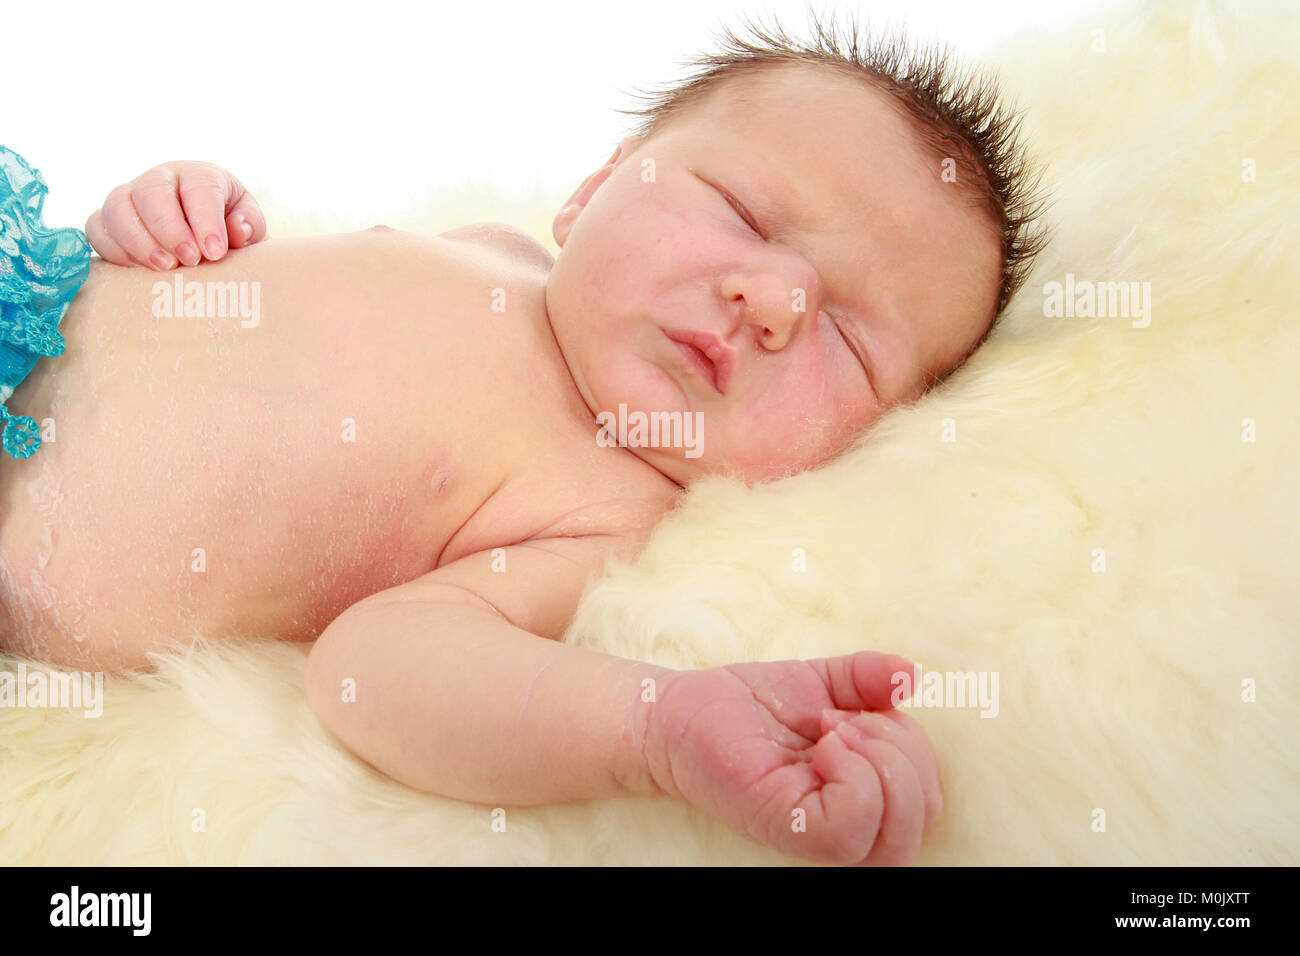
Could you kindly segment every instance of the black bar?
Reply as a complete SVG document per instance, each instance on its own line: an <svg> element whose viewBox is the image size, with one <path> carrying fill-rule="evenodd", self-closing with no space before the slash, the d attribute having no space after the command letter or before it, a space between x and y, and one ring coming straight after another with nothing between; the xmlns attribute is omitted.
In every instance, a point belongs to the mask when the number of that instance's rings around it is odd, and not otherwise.
<svg viewBox="0 0 1300 956"><path fill-rule="evenodd" d="M769 944L786 931L807 944L860 941L865 949L884 939L925 943L1104 939L1185 943L1196 937L1229 946L1258 929L1286 930L1295 874L1286 868L972 868L883 870L796 866L771 868L462 868L0 868L5 943L47 942L75 933L78 943L144 941L236 943L279 938L340 945L351 939L370 945L392 932L409 930L431 948L449 942L468 928L476 941L496 941L513 929L533 940L638 940L651 944L755 941ZM118 906L118 926L52 926L52 918L69 924L74 885L79 903L78 922ZM144 897L113 897L101 912L101 894L149 894L148 934L142 933ZM1149 925L1119 925L1132 919L1155 921ZM1215 924L1226 919L1246 921L1242 926ZM1210 927L1187 925L1208 918Z"/></svg>

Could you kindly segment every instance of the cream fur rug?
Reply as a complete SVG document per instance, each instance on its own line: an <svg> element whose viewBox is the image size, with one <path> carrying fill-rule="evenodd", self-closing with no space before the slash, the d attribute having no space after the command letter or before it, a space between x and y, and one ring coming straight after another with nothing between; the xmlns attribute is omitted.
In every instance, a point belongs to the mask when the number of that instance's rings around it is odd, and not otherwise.
<svg viewBox="0 0 1300 956"><path fill-rule="evenodd" d="M1300 633L1300 443L1297 439L1300 339L1294 304L1300 213L1300 126L1294 13L1252 10L1137 8L1051 36L1018 35L992 63L1025 105L1031 145L1050 166L1056 238L997 336L942 390L884 420L856 454L823 471L750 492L718 480L699 487L634 566L617 568L588 594L568 639L576 644L683 667L885 649L913 656L928 670L998 672L998 715L986 720L971 708L913 709L935 743L946 786L945 818L927 834L923 864L1300 864L1297 637ZM306 648L265 644L197 649L161 660L157 675L109 680L102 718L52 710L0 709L0 862L56 864L279 863L789 863L679 804L650 799L509 810L506 832L494 832L489 808L421 794L384 779L336 745L309 710L301 687ZM1151 282L1150 327L1122 318L1044 318L1044 284L1081 280ZM545 235L557 196L506 209L464 200L453 214L419 219L426 230L499 217ZM795 548L806 554L806 571L792 571Z"/></svg>

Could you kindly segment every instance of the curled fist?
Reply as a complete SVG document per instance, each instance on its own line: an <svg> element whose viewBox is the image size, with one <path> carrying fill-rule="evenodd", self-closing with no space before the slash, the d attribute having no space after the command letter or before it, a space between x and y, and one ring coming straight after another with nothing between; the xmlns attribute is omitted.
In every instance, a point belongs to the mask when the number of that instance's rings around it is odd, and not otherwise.
<svg viewBox="0 0 1300 956"><path fill-rule="evenodd" d="M891 709L892 675L912 672L913 665L904 658L871 651L831 658L747 663L675 674L664 683L651 710L645 733L645 763L658 791L702 808L741 834L789 855L824 863L877 865L909 863L919 852L924 828L939 817L943 803L937 763L929 740L915 719Z"/></svg>
<svg viewBox="0 0 1300 956"><path fill-rule="evenodd" d="M84 229L93 248L104 260L123 266L141 265L165 272L181 264L192 267L205 258L213 262L222 258L230 248L238 249L266 238L266 221L257 203L234 176L214 164L192 161L175 161L156 166L134 180L112 189L102 208L92 213Z"/></svg>

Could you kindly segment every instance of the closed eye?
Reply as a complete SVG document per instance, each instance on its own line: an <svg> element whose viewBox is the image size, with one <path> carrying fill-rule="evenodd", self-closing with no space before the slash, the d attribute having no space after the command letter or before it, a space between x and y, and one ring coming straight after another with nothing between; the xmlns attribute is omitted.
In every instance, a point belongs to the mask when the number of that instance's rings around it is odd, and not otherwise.
<svg viewBox="0 0 1300 956"><path fill-rule="evenodd" d="M757 234L762 236L762 232L758 227L754 219L745 206L724 190L718 189L723 197L733 208L747 225Z"/></svg>
<svg viewBox="0 0 1300 956"><path fill-rule="evenodd" d="M761 237L764 235L758 226L755 219L743 203L738 200L726 190L695 174L715 190L734 210L752 231Z"/></svg>
<svg viewBox="0 0 1300 956"><path fill-rule="evenodd" d="M836 328L845 344L857 360L863 371L869 385L875 394L876 390L870 374L869 367L864 355L845 333L842 326L838 321L832 320L835 324Z"/></svg>

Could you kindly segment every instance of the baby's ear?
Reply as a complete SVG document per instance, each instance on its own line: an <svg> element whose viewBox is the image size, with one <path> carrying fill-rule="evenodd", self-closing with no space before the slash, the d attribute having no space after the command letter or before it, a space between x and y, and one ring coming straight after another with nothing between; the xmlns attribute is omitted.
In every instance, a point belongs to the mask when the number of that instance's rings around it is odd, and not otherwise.
<svg viewBox="0 0 1300 956"><path fill-rule="evenodd" d="M563 246L574 223L597 190L611 174L617 165L630 154L640 140L633 135L622 139L606 162L598 169L586 177L582 183L561 207L553 222L552 233L557 245Z"/></svg>
<svg viewBox="0 0 1300 956"><path fill-rule="evenodd" d="M629 135L620 141L613 154L607 162L607 164L616 164L624 159L634 151L639 145L641 141L640 137L633 135Z"/></svg>
<svg viewBox="0 0 1300 956"><path fill-rule="evenodd" d="M597 170L589 175L563 205L553 221L552 233L556 243L562 247L574 223L598 188L609 176L617 165L635 150L642 140L639 136L629 135L620 141L607 161Z"/></svg>
<svg viewBox="0 0 1300 956"><path fill-rule="evenodd" d="M574 224L591 198L599 187L608 177L614 168L608 163L597 171L587 176L575 192L565 202L553 221L552 233L556 243L562 248Z"/></svg>

